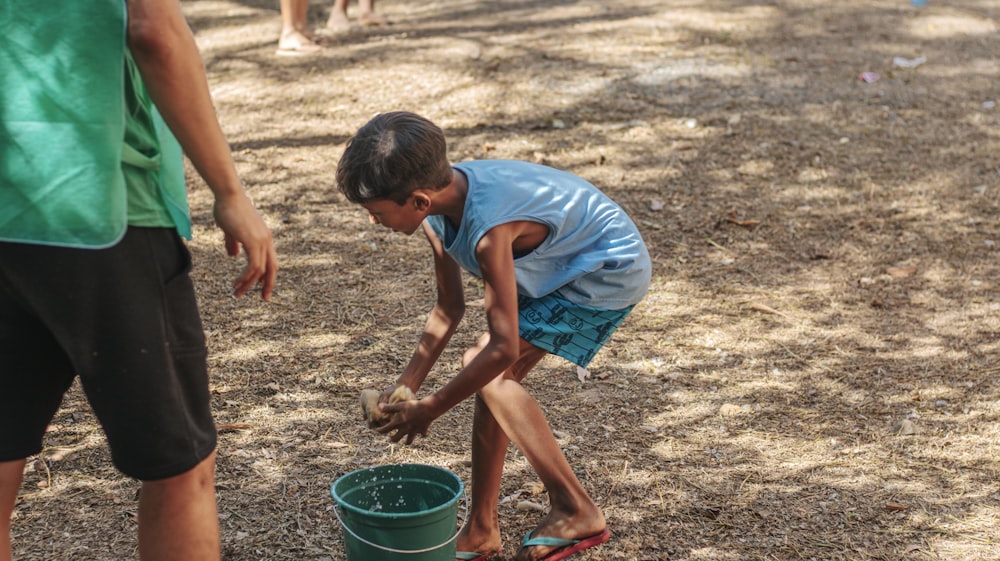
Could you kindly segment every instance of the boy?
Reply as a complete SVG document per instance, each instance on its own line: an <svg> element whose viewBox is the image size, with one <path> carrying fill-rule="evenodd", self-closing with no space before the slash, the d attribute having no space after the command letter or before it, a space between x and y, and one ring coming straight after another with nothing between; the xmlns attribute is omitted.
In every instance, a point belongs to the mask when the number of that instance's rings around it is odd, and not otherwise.
<svg viewBox="0 0 1000 561"><path fill-rule="evenodd" d="M570 174L535 164L512 161L476 161L450 165L443 132L431 122L413 113L393 112L374 117L350 140L337 168L337 185L349 200L367 209L372 222L409 235L422 228L434 255L438 297L413 356L394 386L405 385L416 392L456 329L464 311L461 269L483 279L488 332L463 357L461 371L441 389L419 400L379 406L394 418L379 430L396 442L426 435L432 421L468 397L476 394L472 444L471 506L469 520L458 536L458 558L484 561L500 554L501 539L498 518L498 496L506 448L511 440L521 450L549 493L552 510L523 541L515 559L555 561L607 541L610 536L603 514L578 481L547 424L541 408L521 384L531 369L549 352L584 367L648 289L652 263L639 232L623 210L591 184Z"/></svg>

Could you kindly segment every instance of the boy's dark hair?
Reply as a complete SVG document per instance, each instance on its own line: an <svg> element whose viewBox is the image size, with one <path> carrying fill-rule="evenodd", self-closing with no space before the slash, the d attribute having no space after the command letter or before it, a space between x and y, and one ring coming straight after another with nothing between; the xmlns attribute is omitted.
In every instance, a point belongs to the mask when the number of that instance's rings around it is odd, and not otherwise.
<svg viewBox="0 0 1000 561"><path fill-rule="evenodd" d="M337 187L352 203L364 203L385 198L403 204L415 189L439 189L449 185L453 173L446 151L446 143L443 131L429 120L410 112L397 111L377 115L359 129L347 145L338 165L336 176Z"/></svg>

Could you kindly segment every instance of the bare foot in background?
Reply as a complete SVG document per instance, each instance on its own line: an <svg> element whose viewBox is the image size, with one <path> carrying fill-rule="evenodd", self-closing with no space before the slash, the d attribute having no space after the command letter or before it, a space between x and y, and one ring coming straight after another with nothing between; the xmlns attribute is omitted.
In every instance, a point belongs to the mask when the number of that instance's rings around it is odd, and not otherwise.
<svg viewBox="0 0 1000 561"><path fill-rule="evenodd" d="M387 25L390 23L388 19L381 15L372 11L370 12L360 12L358 19L360 25L366 27Z"/></svg>
<svg viewBox="0 0 1000 561"><path fill-rule="evenodd" d="M280 56L300 56L317 54L323 50L323 47L306 34L298 30L282 33L279 42L278 49L276 54Z"/></svg>
<svg viewBox="0 0 1000 561"><path fill-rule="evenodd" d="M345 10L344 12L335 8L331 13L327 21L326 27L330 32L337 33L344 33L350 31L351 25Z"/></svg>

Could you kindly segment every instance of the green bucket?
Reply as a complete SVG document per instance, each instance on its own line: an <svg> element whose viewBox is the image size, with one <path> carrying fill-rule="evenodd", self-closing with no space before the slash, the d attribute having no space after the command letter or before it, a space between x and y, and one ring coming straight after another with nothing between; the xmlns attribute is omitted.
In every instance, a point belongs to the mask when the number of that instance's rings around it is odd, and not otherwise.
<svg viewBox="0 0 1000 561"><path fill-rule="evenodd" d="M457 531L457 504L465 489L461 479L453 472L433 466L418 464L395 464L355 470L337 479L331 487L331 494L336 504L335 512L344 530L345 547L348 561L451 561L455 559Z"/></svg>

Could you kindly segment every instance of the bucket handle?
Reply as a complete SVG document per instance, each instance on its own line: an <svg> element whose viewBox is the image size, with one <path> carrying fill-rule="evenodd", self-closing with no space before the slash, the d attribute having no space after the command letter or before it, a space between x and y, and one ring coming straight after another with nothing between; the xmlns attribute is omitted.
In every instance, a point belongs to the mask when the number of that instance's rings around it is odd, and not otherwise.
<svg viewBox="0 0 1000 561"><path fill-rule="evenodd" d="M404 550L392 548L380 545L367 540L356 533L347 525L341 516L339 510L339 506L335 505L333 510L338 521L343 528L354 538L368 546L388 552L400 554L417 554L430 552L446 546L456 540L462 528L460 527L453 536L444 542L438 545L418 550ZM465 504L463 515L463 524L468 515L468 497L467 492L463 492L463 501Z"/></svg>

